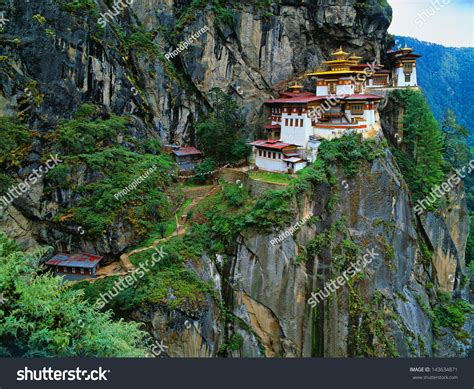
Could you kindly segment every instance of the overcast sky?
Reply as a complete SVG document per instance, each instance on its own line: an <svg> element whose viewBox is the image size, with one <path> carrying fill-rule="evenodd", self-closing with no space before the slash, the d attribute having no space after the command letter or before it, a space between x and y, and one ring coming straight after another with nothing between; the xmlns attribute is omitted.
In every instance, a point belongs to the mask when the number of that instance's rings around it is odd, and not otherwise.
<svg viewBox="0 0 474 389"><path fill-rule="evenodd" d="M393 18L392 23L389 29L390 33L398 35L410 36L421 40L454 47L474 47L474 0L388 0L393 10Z"/></svg>

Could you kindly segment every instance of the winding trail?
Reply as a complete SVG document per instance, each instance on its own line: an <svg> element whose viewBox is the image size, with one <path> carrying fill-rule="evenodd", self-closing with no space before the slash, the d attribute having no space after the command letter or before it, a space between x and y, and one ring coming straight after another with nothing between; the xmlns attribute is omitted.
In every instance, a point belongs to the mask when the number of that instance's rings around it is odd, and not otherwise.
<svg viewBox="0 0 474 389"><path fill-rule="evenodd" d="M97 272L97 277L88 279L91 283L98 279L102 279L111 276L124 276L134 271L135 267L130 260L130 256L146 251L154 249L161 243L165 242L176 236L181 236L185 234L186 230L186 216L191 210L205 198L214 194L220 190L220 185L213 185L209 191L202 195L193 199L191 203L184 209L178 221L176 230L168 237L156 239L149 246L141 248L135 249L127 253L121 254L119 261L100 268Z"/></svg>

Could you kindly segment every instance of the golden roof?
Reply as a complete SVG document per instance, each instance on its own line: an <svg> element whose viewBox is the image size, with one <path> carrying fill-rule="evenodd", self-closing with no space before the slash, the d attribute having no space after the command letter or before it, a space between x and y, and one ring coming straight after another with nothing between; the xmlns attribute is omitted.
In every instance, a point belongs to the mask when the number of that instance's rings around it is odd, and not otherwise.
<svg viewBox="0 0 474 389"><path fill-rule="evenodd" d="M336 56L349 55L349 53L347 53L342 50L342 46L340 46L339 50L331 54L331 55Z"/></svg>
<svg viewBox="0 0 474 389"><path fill-rule="evenodd" d="M330 71L325 71L309 73L305 74L305 76L316 76L321 75L340 74L361 74L365 73L363 71L345 70L338 71L328 70Z"/></svg>
<svg viewBox="0 0 474 389"><path fill-rule="evenodd" d="M296 83L288 87L291 89L300 89L304 87L301 85L299 85Z"/></svg>

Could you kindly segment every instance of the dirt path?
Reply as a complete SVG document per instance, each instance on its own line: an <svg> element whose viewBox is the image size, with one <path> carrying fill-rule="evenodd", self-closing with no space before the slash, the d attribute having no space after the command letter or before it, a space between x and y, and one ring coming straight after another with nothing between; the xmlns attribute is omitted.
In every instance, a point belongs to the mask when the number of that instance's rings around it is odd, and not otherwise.
<svg viewBox="0 0 474 389"><path fill-rule="evenodd" d="M210 196L220 190L220 185L214 185L204 194L193 199L191 203L184 209L178 221L176 230L169 236L165 238L160 238L153 241L149 246L133 250L127 253L121 254L119 261L100 268L97 272L97 278L87 279L92 282L98 279L105 278L111 276L124 276L134 271L135 267L130 260L130 256L156 248L159 244L167 241L176 236L180 236L185 234L186 230L185 226L186 222L186 215L200 202L205 198Z"/></svg>

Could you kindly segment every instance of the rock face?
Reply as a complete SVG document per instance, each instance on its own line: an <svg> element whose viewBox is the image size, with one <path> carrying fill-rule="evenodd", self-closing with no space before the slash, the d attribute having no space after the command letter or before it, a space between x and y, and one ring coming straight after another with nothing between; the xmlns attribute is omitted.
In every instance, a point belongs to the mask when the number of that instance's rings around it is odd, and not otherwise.
<svg viewBox="0 0 474 389"><path fill-rule="evenodd" d="M462 188L453 193L450 209L439 215L428 214L420 227L415 219L406 185L388 150L386 156L364 166L352 180L339 173L339 196L336 200L327 185L322 185L302 196L295 222L313 214L317 221L303 226L298 232L276 245L269 243L280 231L270 234L254 231L239 236L230 262L214 266L215 261L203 256L200 264L187 264L203 281L213 282L215 295L202 312L175 312L160 306L141 307L131 317L149 325L150 333L158 339L165 339L168 356L216 356L228 339L239 339L226 353L230 356L286 356L433 355L432 323L427 312L429 283L434 281L445 290L460 290L467 233L467 217ZM64 2L8 2L7 16L11 21L0 36L0 115L19 115L34 130L49 132L62 118L69 119L83 101L98 104L119 115L132 114L132 132L140 139L159 138L165 143L196 144L194 125L208 108L207 93L215 86L233 94L248 124L255 124L262 111L262 102L289 81L318 66L339 46L368 60L381 60L389 39L386 32L392 11L379 0L325 0L283 1L266 9L249 2L240 3L225 19L214 1L190 11L188 1L167 1L136 0L101 31L96 24L101 12L107 11L106 2L98 1L99 12L95 14L85 9L64 9ZM38 192L7 210L11 217L3 218L0 227L26 247L38 242L51 244L68 252L76 233L62 234L49 230L47 213L68 203L71 193L63 190L48 198L39 185ZM338 276L339 251L345 239L352 241L362 250L375 250L373 261L360 272L358 285L349 282L312 309L307 302L311 294ZM95 250L103 254L118 254L132 241L131 227L117 219L114 232L93 243ZM315 255L303 261L299 259L308 242L336 227L334 237ZM164 55L205 25L210 28L177 57L167 61ZM436 253L430 275L424 270L419 239L427 239ZM388 140L394 120L385 119L383 123ZM85 251L93 242L81 241L80 245ZM142 29L151 32L151 42L144 37ZM233 319L223 318L223 308ZM351 262L359 258L354 256L344 259Z"/></svg>
<svg viewBox="0 0 474 389"><path fill-rule="evenodd" d="M210 4L193 10L184 23L175 24L189 9L189 2L155 1L137 0L111 21L103 32L97 28L99 13L108 11L103 2L98 2L97 14L80 10L66 12L57 3L43 2L9 3L8 14L12 22L7 24L1 39L4 46L1 53L9 58L2 66L11 71L1 73L2 89L2 112L10 112L12 107L18 106L18 99L29 92L25 88L35 80L35 91L43 96L43 102L37 107L27 107L27 113L38 127L56 122L58 118L71 116L81 102L88 101L103 104L116 114L133 113L141 125L167 142L192 141L192 128L207 104L206 93L214 87L234 92L248 122L252 121L260 111L262 100L270 95L274 85L317 66L339 45L369 59L378 58L388 39L386 32L391 16L390 7L381 8L375 0L360 2L353 0L338 0L311 2L284 1L267 9L261 9L250 3L241 5L224 24L216 15L215 10ZM127 43L117 31L123 30L130 35L137 31L138 23L153 33L154 55L145 55L137 49L126 50ZM209 26L209 31L201 35L192 45L170 62L161 55L175 49L180 41L189 37L204 26Z"/></svg>
<svg viewBox="0 0 474 389"><path fill-rule="evenodd" d="M253 124L261 117L263 99L270 97L280 84L317 66L335 49L342 45L346 51L352 51L368 59L379 58L388 41L386 30L391 18L391 7L382 8L377 0L338 0L311 2L284 1L267 9L261 8L251 2L239 5L226 20L219 18L216 6L204 3L191 11L190 1L153 1L137 0L112 19L104 30L99 29L97 23L101 14L108 11L106 4L98 0L95 12L85 7L67 7L66 2L7 2L8 23L0 37L0 112L9 116L19 116L34 129L44 133L53 129L61 119L70 119L80 104L85 102L97 104L118 115L131 114L130 131L138 139L158 137L165 143L195 144L195 123L208 109L207 93L215 86L233 94L247 123ZM134 238L131 226L118 219L113 231L97 241L88 241L75 231L52 231L48 221L51 212L68 205L72 194L63 191L52 196L38 193L41 204L31 202L16 210L35 223L35 232L23 242L36 239L62 250L94 250L106 256L119 254ZM210 28L177 57L169 61L163 56L204 26ZM3 230L20 231L22 226L12 218L3 218ZM142 34L143 29L151 32L151 39ZM35 156L41 155L41 145L37 146ZM87 179L78 172L78 182Z"/></svg>
<svg viewBox="0 0 474 389"><path fill-rule="evenodd" d="M351 321L355 312L350 309L351 301L359 296L363 305L371 306L377 289L381 294L380 302L372 306L373 312L358 313L360 321L366 315L375 315L383 323L380 333L374 331L369 347L377 355L392 355L381 344L389 338L398 355L432 355L431 322L421 306L429 301L425 284L429 280L422 268L420 250L418 246L416 220L410 205L406 185L399 178L398 170L393 164L389 154L386 159L377 160L354 179L344 181L349 185L340 187L340 198L332 212L327 213L326 206L329 199L324 197L324 187L306 194L296 221L310 214L321 217L322 221L313 225L305 225L293 236L274 246L269 242L278 232L271 235L253 234L242 238L232 265L229 270L229 278L232 282L233 304L234 314L253 330L264 347L266 356L355 356L361 345L354 345L351 339L357 336L360 324L354 325ZM300 264L296 259L309 240L322 233L343 217L347 222L348 237L362 248L372 250L374 259L363 271L364 275L359 291L352 291L345 286L327 298L313 310L307 302L312 292L323 288L324 283L336 278L337 240L331 243L331 248L318 257ZM355 257L350 259L354 262L359 258Z"/></svg>
<svg viewBox="0 0 474 389"><path fill-rule="evenodd" d="M465 356L468 348L457 340L451 331L444 327L434 339L431 300L434 286L442 290L445 286L440 269L449 268L462 279L464 272L460 263L462 255L455 247L464 247L467 237L464 227L467 221L466 206L462 196L452 195L451 210L459 215L456 228L449 224L449 217L428 215L423 223L419 223L412 208L409 192L390 153L387 149L385 156L362 166L355 178L349 178L340 170L336 181L341 183L336 198L325 183L306 192L295 206L298 210L293 225L311 215L312 219L291 236L276 244L270 242L285 229L265 233L253 230L243 233L234 244L233 254L225 266L216 266L207 256L201 257L201 265L193 267L202 280L220 280L214 283L218 305L231 315L225 320L210 320L207 313L198 319L197 330L201 325L201 342L205 343L214 357L224 342L238 335L242 344L228 356L258 357L348 357L360 355L385 356ZM341 264L356 263L364 253L371 253L369 263L334 292L326 294L314 310L308 302L311 296L340 275ZM167 319L166 330L157 338L169 340L171 351L180 354L189 336L175 321ZM335 232L316 255L300 260L312 241L332 231L335 226ZM341 250L349 240L360 248L360 254L345 256ZM434 256L428 264L420 246L431 242ZM449 285L449 291L461 292L461 284ZM164 310L158 309L154 314L161 318ZM208 326L213 328L211 337ZM335 199L334 206L327 207Z"/></svg>

